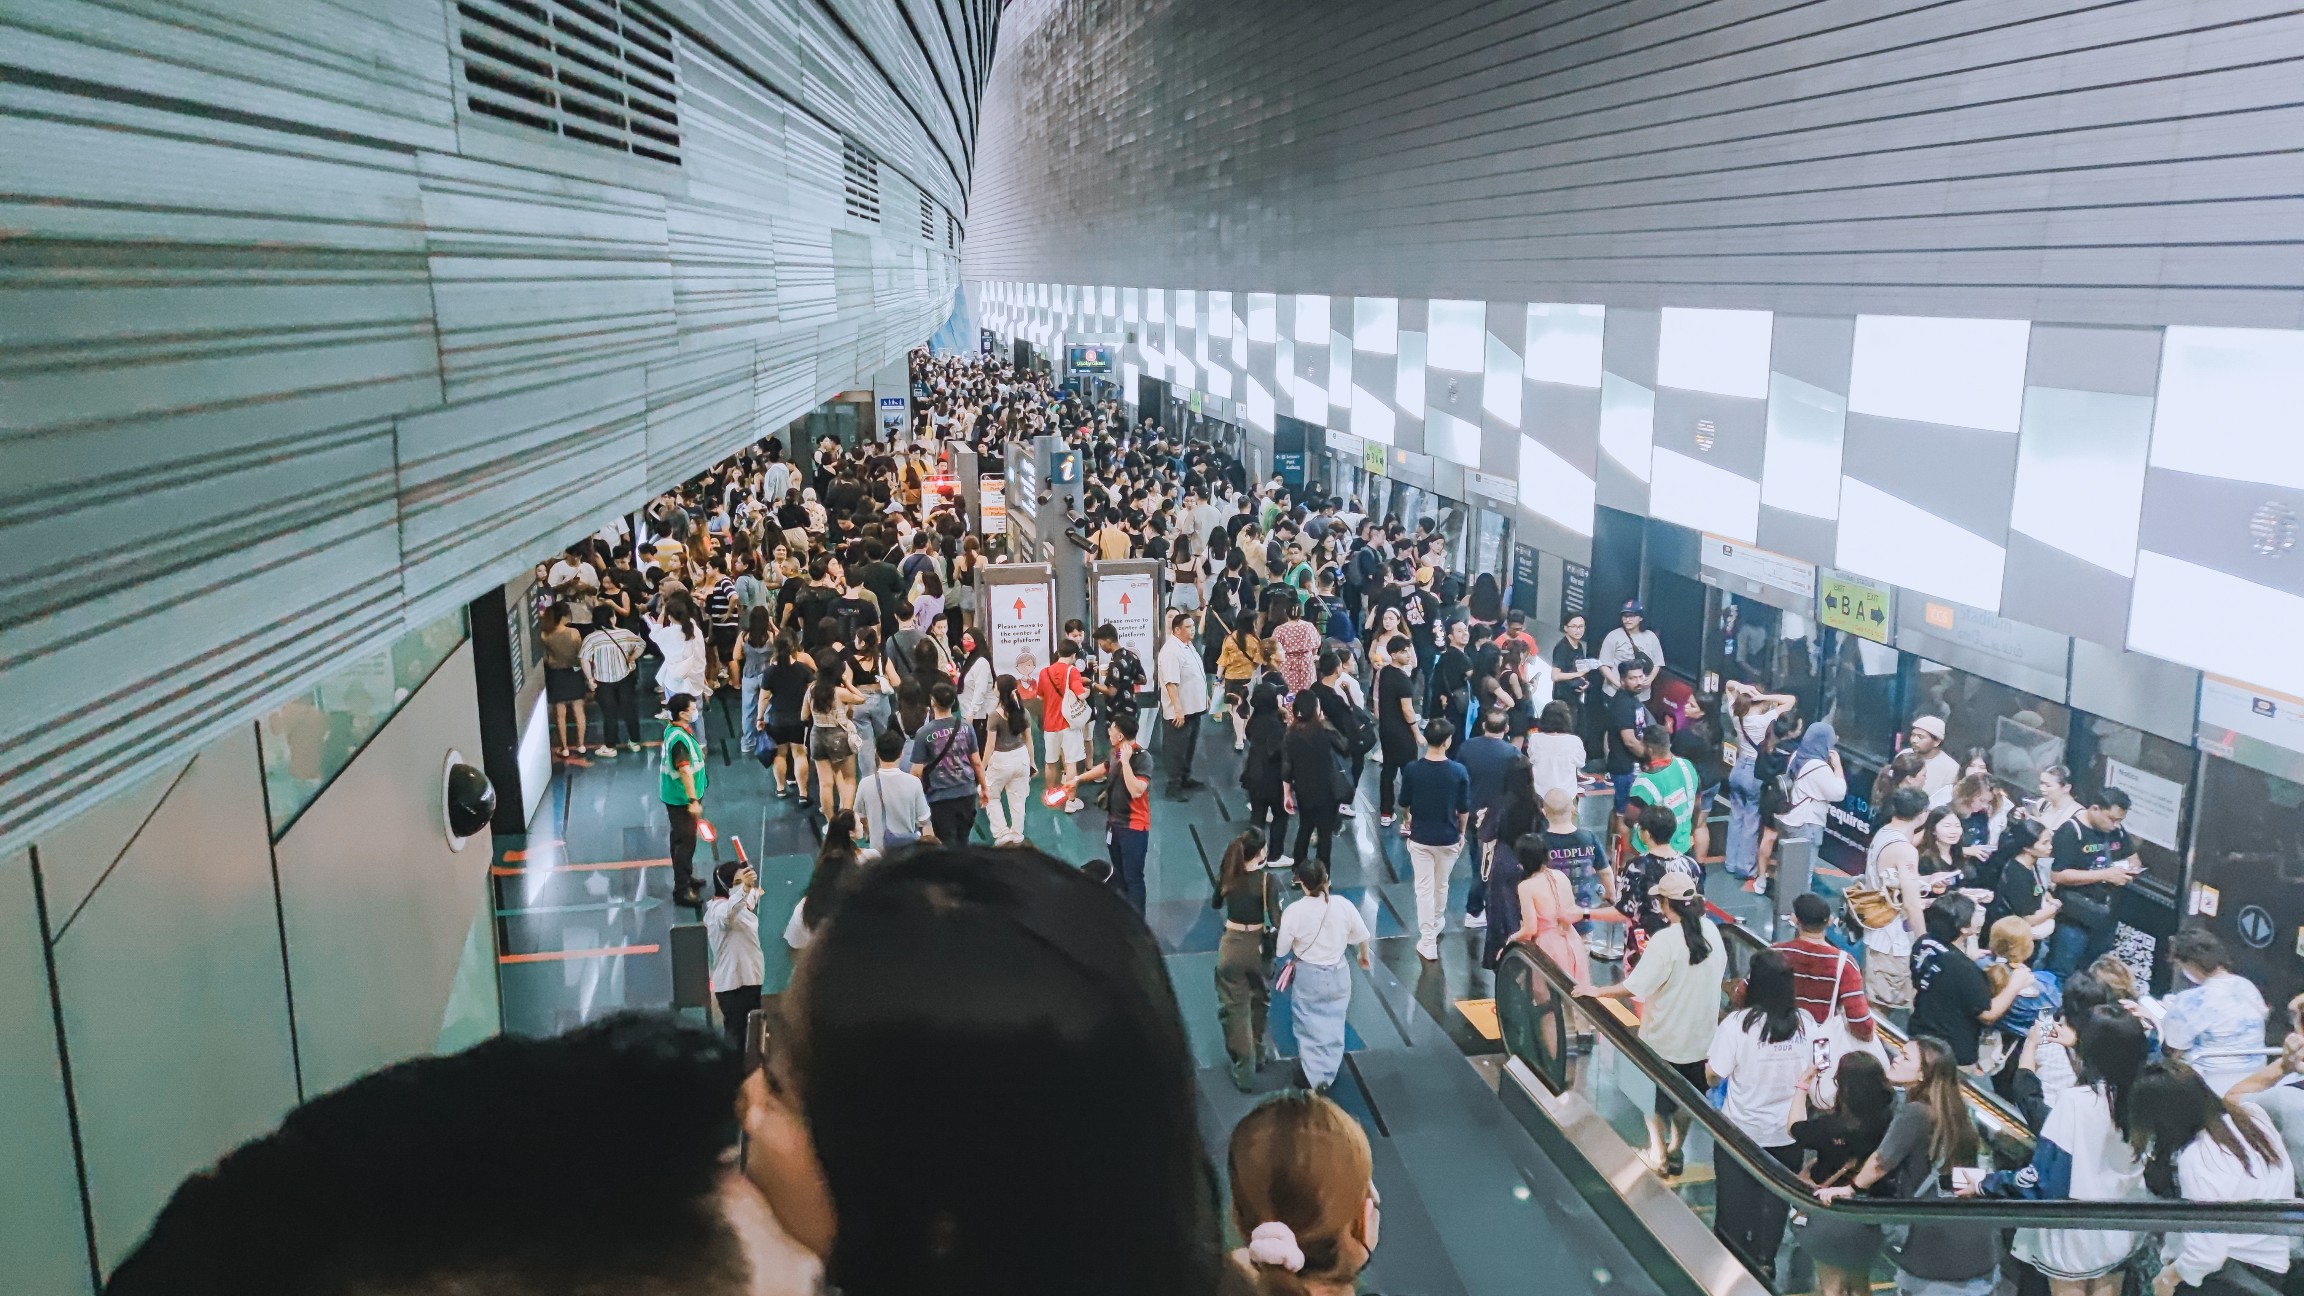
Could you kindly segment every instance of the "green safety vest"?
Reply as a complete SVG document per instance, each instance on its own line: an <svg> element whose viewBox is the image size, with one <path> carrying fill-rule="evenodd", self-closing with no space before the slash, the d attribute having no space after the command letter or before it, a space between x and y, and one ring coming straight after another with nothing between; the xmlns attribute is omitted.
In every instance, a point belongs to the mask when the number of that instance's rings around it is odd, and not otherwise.
<svg viewBox="0 0 2304 1296"><path fill-rule="evenodd" d="M699 798L706 790L708 774L701 746L697 738L683 727L667 723L660 752L660 794L665 805L685 805L688 801L688 793L675 762L675 748L684 750L693 776L694 785Z"/></svg>

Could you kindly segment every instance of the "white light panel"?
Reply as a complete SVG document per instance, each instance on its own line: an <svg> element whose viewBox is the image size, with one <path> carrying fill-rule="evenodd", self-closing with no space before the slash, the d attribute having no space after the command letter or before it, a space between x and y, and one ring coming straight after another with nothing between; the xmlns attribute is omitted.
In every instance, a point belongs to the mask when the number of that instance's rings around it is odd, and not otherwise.
<svg viewBox="0 0 2304 1296"><path fill-rule="evenodd" d="M1760 497L1760 485L1714 465L1659 446L1653 450L1649 511L1650 516L1748 543L1756 542Z"/></svg>
<svg viewBox="0 0 2304 1296"><path fill-rule="evenodd" d="M1844 478L1834 566L1993 612L1999 608L2005 561L2004 549L1931 513L1853 478Z"/></svg>
<svg viewBox="0 0 2304 1296"><path fill-rule="evenodd" d="M1766 399L1772 338L1772 312L1761 311L1668 308L1661 311L1657 381L1659 386L1752 399Z"/></svg>
<svg viewBox="0 0 2304 1296"><path fill-rule="evenodd" d="M1894 316L1858 316L1856 325L1849 406L1854 413L2010 433L2020 427L2029 326L2028 321Z"/></svg>
<svg viewBox="0 0 2304 1296"><path fill-rule="evenodd" d="M1518 497L1522 507L1578 535L1591 536L1594 526L1596 495L1595 482L1534 438L1524 434L1519 437Z"/></svg>
<svg viewBox="0 0 2304 1296"><path fill-rule="evenodd" d="M2232 575L2146 550L2137 556L2127 638L2129 649L2293 695L2304 695L2304 657L2295 647L2304 637L2304 599Z"/></svg>
<svg viewBox="0 0 2304 1296"><path fill-rule="evenodd" d="M1504 426L1516 429L1521 426L1522 406L1522 358L1506 343L1492 334L1484 334L1485 344L1482 407L1485 413Z"/></svg>
<svg viewBox="0 0 2304 1296"><path fill-rule="evenodd" d="M1654 392L1615 375L1603 373L1601 381L1601 408L1598 440L1601 450L1644 483L1650 477L1653 436Z"/></svg>
<svg viewBox="0 0 2304 1296"><path fill-rule="evenodd" d="M1354 323L1353 346L1358 350L1377 355L1393 355L1398 351L1398 299L1361 297L1354 299Z"/></svg>
<svg viewBox="0 0 2304 1296"><path fill-rule="evenodd" d="M1469 374L1484 372L1485 303L1478 301L1433 300L1429 303L1428 366Z"/></svg>
<svg viewBox="0 0 2304 1296"><path fill-rule="evenodd" d="M2151 466L2194 474L2304 489L2304 331L2171 326L2165 332L2150 455Z"/></svg>
<svg viewBox="0 0 2304 1296"><path fill-rule="evenodd" d="M1846 401L1840 395L1780 374L1773 374L1767 408L1761 498L1768 506L1817 518L1838 518Z"/></svg>

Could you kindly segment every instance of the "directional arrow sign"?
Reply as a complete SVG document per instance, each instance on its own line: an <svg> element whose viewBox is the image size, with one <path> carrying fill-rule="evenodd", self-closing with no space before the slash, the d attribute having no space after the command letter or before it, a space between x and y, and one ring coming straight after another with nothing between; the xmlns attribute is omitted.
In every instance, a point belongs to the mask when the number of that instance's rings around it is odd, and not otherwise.
<svg viewBox="0 0 2304 1296"><path fill-rule="evenodd" d="M1045 584L1008 584L995 587L997 601L989 602L992 664L996 674L1014 674L1020 682L1028 682L1034 673L1050 661L1052 619L1049 589ZM1019 669L1019 659L1031 658L1030 669Z"/></svg>
<svg viewBox="0 0 2304 1296"><path fill-rule="evenodd" d="M1098 624L1111 624L1118 633L1121 645L1137 653L1147 673L1156 671L1159 629L1155 626L1156 596L1154 576L1148 571L1122 573L1101 569L1096 573L1094 598ZM1156 681L1147 680L1147 686L1157 687Z"/></svg>

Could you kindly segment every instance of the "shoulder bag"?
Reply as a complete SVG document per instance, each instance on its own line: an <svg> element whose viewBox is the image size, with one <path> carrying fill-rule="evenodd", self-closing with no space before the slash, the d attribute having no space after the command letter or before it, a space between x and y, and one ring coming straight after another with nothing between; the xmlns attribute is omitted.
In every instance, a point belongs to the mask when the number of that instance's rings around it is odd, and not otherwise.
<svg viewBox="0 0 2304 1296"><path fill-rule="evenodd" d="M1078 678L1077 671L1068 666L1066 676L1062 682L1062 692L1059 712L1067 727L1086 728L1092 717L1092 712L1085 695L1072 691L1073 680Z"/></svg>
<svg viewBox="0 0 2304 1296"><path fill-rule="evenodd" d="M891 831L882 783L884 771L876 770L870 780L879 807L872 819L877 828L877 845L883 854L918 842L920 838L917 833L899 833Z"/></svg>
<svg viewBox="0 0 2304 1296"><path fill-rule="evenodd" d="M1272 990L1276 992L1284 992L1292 985L1293 979L1300 957L1292 955L1272 982ZM1332 915L1333 896L1323 896L1323 916L1320 924L1315 931L1314 942L1324 931L1327 923Z"/></svg>

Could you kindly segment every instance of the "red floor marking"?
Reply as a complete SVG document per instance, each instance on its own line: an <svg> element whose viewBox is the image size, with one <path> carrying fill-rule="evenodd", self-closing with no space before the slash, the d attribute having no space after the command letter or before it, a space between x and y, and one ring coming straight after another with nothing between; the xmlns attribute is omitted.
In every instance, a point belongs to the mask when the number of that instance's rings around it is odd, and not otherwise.
<svg viewBox="0 0 2304 1296"><path fill-rule="evenodd" d="M516 867L493 866L490 870L492 876L520 876L532 874L541 875L565 871L610 871L668 867L671 862L668 857L652 859L603 863L546 865L532 869Z"/></svg>
<svg viewBox="0 0 2304 1296"><path fill-rule="evenodd" d="M638 944L581 950L547 951L499 956L499 964L515 964L658 953L661 947L656 944Z"/></svg>

